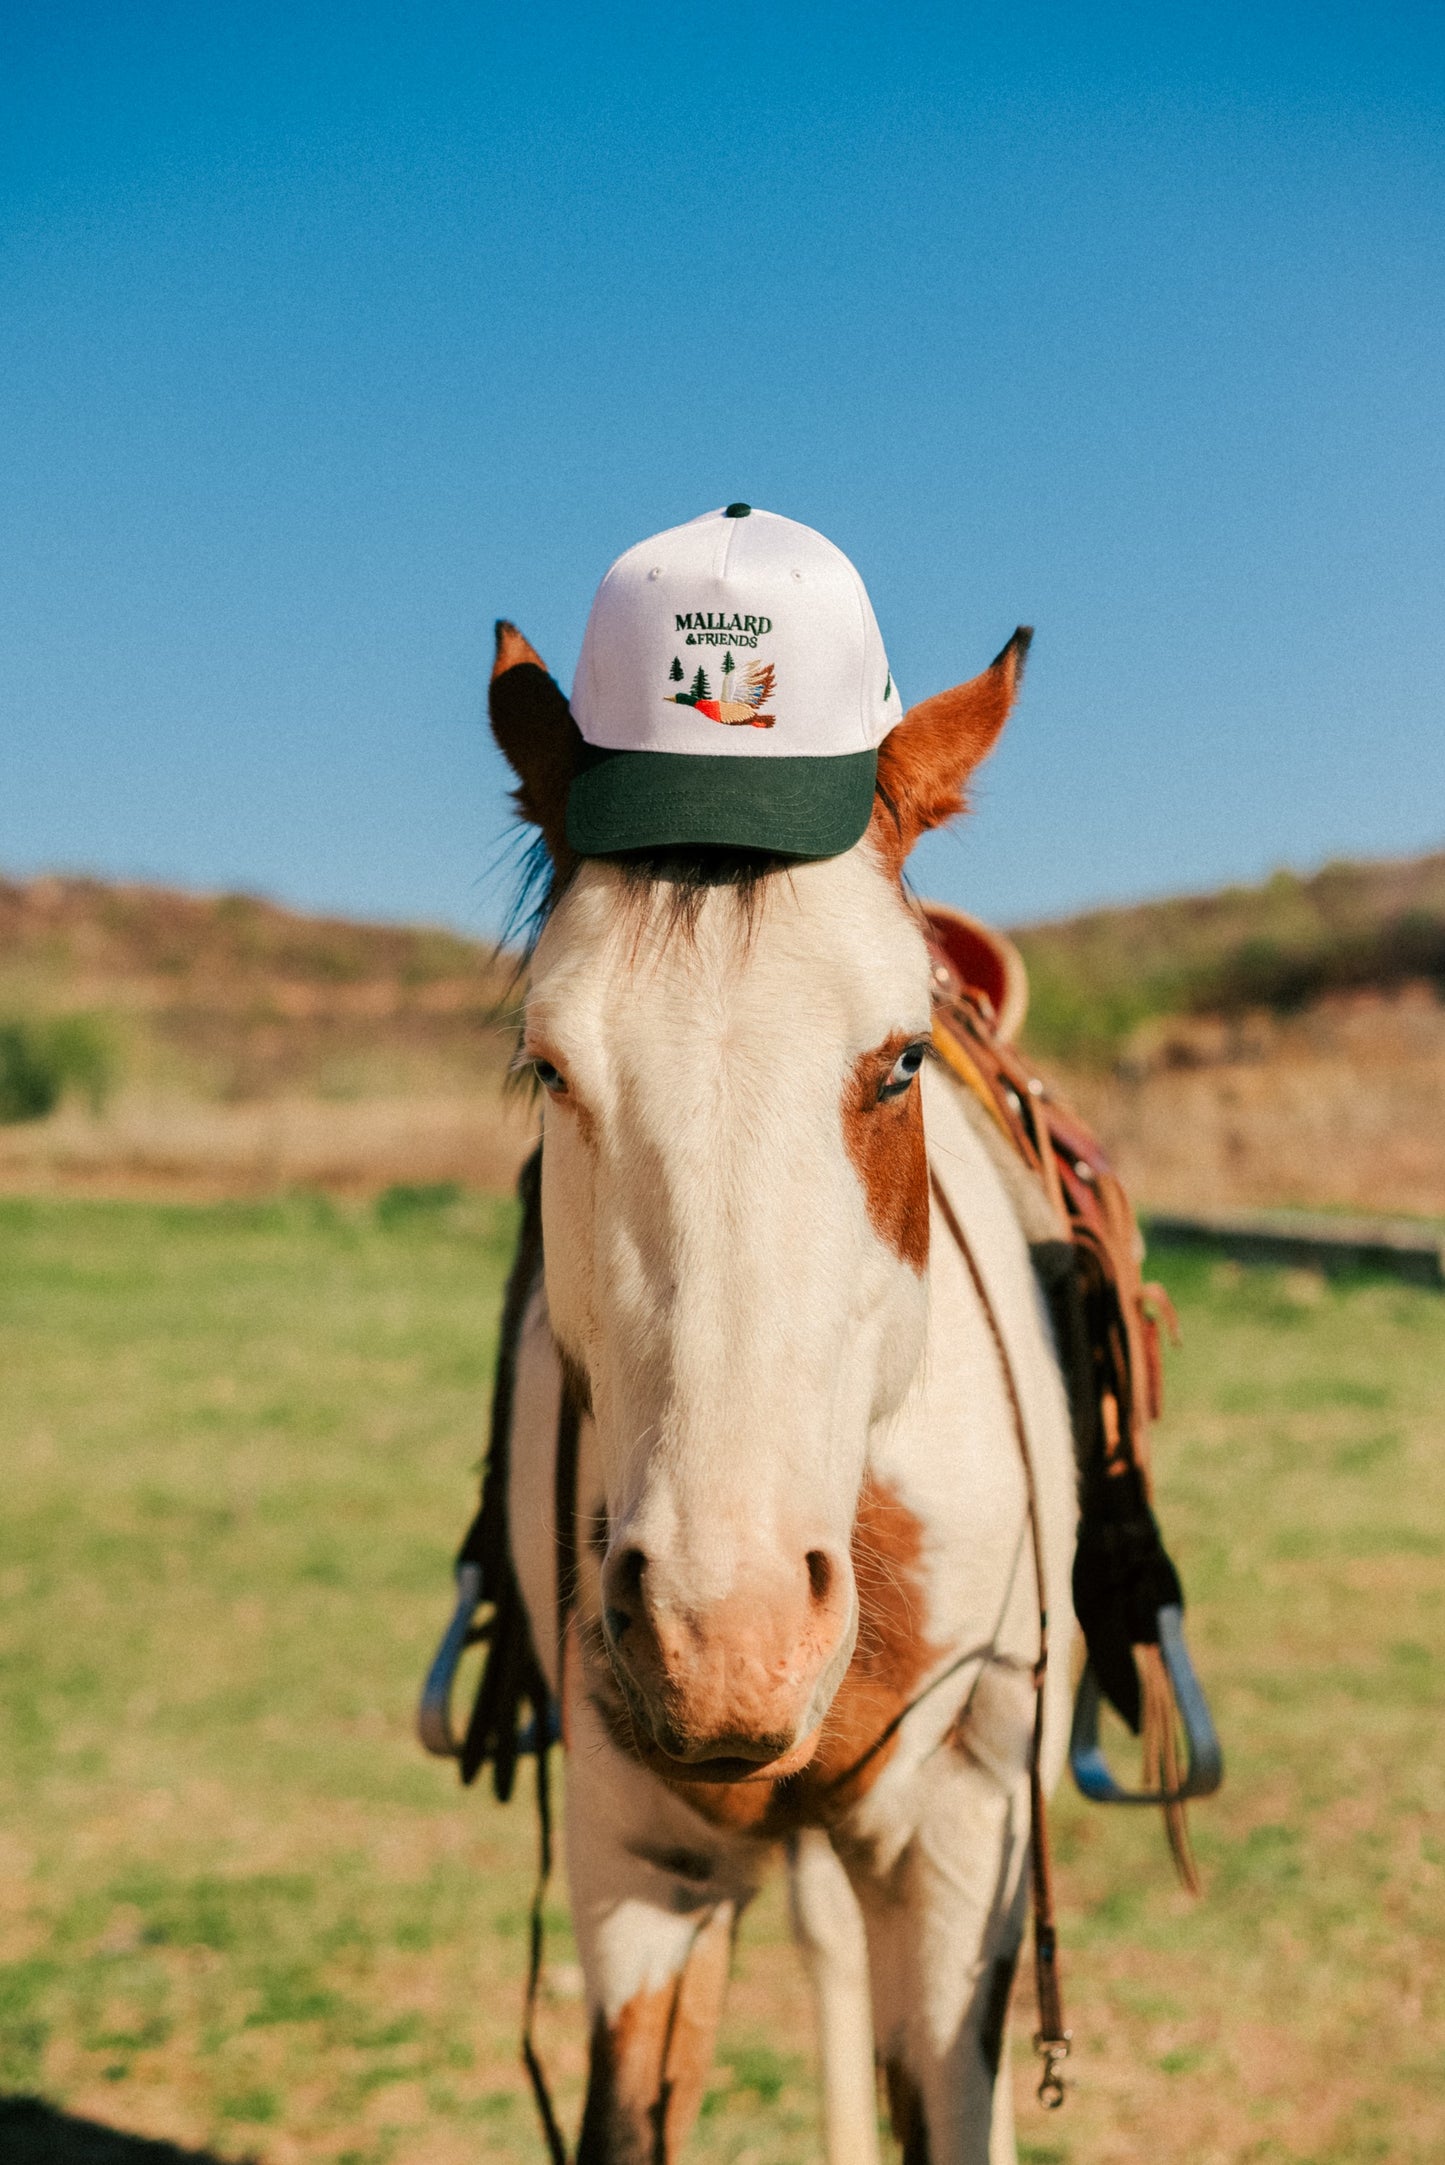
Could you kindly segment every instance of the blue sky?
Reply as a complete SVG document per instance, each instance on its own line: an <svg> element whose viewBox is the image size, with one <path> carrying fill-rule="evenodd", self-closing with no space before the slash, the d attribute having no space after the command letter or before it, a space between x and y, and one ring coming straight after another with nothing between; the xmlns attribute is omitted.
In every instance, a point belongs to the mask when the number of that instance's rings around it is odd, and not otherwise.
<svg viewBox="0 0 1445 2165"><path fill-rule="evenodd" d="M737 496L817 525L851 554L869 586L905 699L974 673L1022 619L1038 626L1026 694L962 834L926 841L915 866L924 887L1006 920L1445 841L1445 15L1430 6L707 6L59 5L9 0L0 29L0 868L69 868L268 893L303 905L490 928L506 894L505 777L482 720L493 617L513 615L568 684L593 587L616 553L647 534Z"/></svg>

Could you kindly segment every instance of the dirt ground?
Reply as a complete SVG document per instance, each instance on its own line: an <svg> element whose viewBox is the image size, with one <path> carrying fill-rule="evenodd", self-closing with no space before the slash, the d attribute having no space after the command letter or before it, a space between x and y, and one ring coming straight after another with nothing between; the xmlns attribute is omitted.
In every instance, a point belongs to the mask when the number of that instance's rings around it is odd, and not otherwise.
<svg viewBox="0 0 1445 2165"><path fill-rule="evenodd" d="M486 1079L470 1087L337 1099L292 1092L237 1103L218 1102L175 1090L125 1090L98 1116L70 1101L45 1121L0 1128L0 1192L166 1197L199 1201L313 1191L340 1197L376 1195L395 1185L449 1183L484 1192L508 1192L536 1132L536 1114L528 1098Z"/></svg>
<svg viewBox="0 0 1445 2165"><path fill-rule="evenodd" d="M1445 1215L1445 1005L1424 985L1330 1000L1296 1017L1248 1016L1234 1022L1194 1019L1163 1023L1115 1072L1067 1071L1057 1076L1063 1090L1099 1133L1137 1204L1179 1210L1292 1205L1423 1216Z"/></svg>

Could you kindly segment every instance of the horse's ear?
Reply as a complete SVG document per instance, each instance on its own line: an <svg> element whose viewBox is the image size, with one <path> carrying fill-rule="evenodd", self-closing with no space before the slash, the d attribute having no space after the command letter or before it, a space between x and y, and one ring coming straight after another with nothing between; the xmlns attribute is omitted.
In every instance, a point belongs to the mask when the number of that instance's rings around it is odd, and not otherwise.
<svg viewBox="0 0 1445 2165"><path fill-rule="evenodd" d="M519 780L514 797L520 815L540 829L555 868L560 872L570 867L574 855L566 839L566 805L571 782L577 770L583 741L562 692L529 642L509 621L499 620L496 625L496 652L489 693L489 710L493 735Z"/></svg>
<svg viewBox="0 0 1445 2165"><path fill-rule="evenodd" d="M869 831L891 869L898 871L922 832L942 824L966 808L968 778L996 743L1017 694L1033 632L1021 626L989 667L973 679L911 707L878 748L878 796Z"/></svg>

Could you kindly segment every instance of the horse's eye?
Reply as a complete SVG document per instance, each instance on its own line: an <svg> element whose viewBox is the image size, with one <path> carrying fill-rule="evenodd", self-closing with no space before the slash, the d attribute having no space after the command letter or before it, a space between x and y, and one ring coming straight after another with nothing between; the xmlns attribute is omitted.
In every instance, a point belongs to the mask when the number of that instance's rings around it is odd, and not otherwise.
<svg viewBox="0 0 1445 2165"><path fill-rule="evenodd" d="M907 1046L895 1062L886 1079L880 1084L878 1093L880 1102L900 1096L909 1089L921 1069L927 1048L927 1040L919 1040Z"/></svg>
<svg viewBox="0 0 1445 2165"><path fill-rule="evenodd" d="M559 1096L566 1093L568 1086L565 1078L559 1069L548 1060L538 1057L533 1060L532 1065L538 1080L544 1089L554 1096Z"/></svg>

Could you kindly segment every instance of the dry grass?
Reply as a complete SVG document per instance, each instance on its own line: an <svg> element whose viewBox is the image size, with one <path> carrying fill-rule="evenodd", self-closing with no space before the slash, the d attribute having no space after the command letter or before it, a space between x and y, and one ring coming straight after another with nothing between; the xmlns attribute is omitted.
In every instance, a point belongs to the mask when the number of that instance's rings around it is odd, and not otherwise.
<svg viewBox="0 0 1445 2165"><path fill-rule="evenodd" d="M161 2165L120 2130L263 2165L456 2165L482 2157L541 2158L515 2050L533 1829L524 1802L504 1812L421 1756L410 1736L412 1695L445 1606L449 1551L465 1520L480 1446L508 1209L468 1200L390 1217L313 1202L193 1210L51 1201L0 1206L3 1502L0 1795L0 2086L49 2100L50 2116L0 2105L0 2152L20 2165ZM1230 1752L1227 1791L1196 1816L1208 1896L1195 1908L1172 1888L1155 1828L1061 1799L1057 1829L1076 2088L1061 2117L1039 2112L1020 2067L1023 2157L1033 2165L1210 2165L1423 2165L1441 2152L1445 1855L1440 1833L1445 1301L1425 1293L1163 1259L1187 1327L1161 1449L1166 1519L1193 1595L1193 1632ZM745 1926L719 2067L694 2154L727 2165L800 2165L818 2152L805 1990L772 1893ZM546 2036L565 2106L576 2111L583 2027L559 1896Z"/></svg>
<svg viewBox="0 0 1445 2165"><path fill-rule="evenodd" d="M1253 1013L1231 1022L1177 1020L1146 1032L1135 1056L1111 1070L1083 1069L1062 1073L1064 1092L1097 1129L1134 1198L1143 1206L1184 1209L1300 1205L1426 1216L1445 1215L1445 1007L1430 988L1416 985L1397 992L1333 999L1295 1018Z"/></svg>

